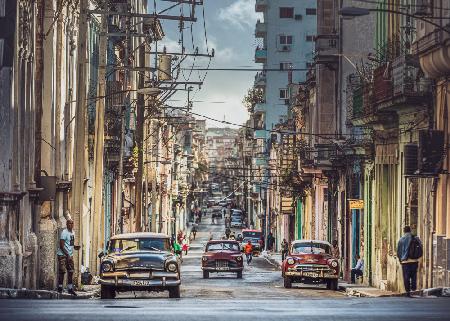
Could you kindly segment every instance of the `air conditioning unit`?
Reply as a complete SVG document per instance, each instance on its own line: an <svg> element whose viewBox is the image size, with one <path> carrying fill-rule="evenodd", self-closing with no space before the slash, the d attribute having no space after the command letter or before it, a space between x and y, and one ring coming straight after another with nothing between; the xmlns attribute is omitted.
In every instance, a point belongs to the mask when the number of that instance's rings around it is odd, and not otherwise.
<svg viewBox="0 0 450 321"><path fill-rule="evenodd" d="M295 20L302 20L302 15L300 14L296 14L295 16Z"/></svg>
<svg viewBox="0 0 450 321"><path fill-rule="evenodd" d="M292 51L291 50L291 46L289 45L284 45L281 47L281 51L286 52Z"/></svg>
<svg viewBox="0 0 450 321"><path fill-rule="evenodd" d="M419 133L418 167L419 173L426 175L437 175L441 170L445 152L444 147L444 132L440 130L420 130Z"/></svg>

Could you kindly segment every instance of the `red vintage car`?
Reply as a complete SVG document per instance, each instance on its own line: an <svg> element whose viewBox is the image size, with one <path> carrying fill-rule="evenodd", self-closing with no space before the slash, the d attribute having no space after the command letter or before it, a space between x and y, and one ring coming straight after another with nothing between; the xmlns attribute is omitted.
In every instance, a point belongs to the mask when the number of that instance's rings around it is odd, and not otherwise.
<svg viewBox="0 0 450 321"><path fill-rule="evenodd" d="M339 263L337 259L333 258L331 254L331 244L325 241L313 240L298 240L291 243L289 254L282 263L282 275L284 279L284 288L291 288L293 282L299 283L314 284L322 283L326 284L328 289L333 290L338 290L339 267Z"/></svg>
<svg viewBox="0 0 450 321"><path fill-rule="evenodd" d="M209 278L209 273L214 272L233 272L237 274L237 278L242 278L243 264L243 257L240 251L240 247L238 241L226 240L212 240L207 243L202 258L202 262L203 278Z"/></svg>

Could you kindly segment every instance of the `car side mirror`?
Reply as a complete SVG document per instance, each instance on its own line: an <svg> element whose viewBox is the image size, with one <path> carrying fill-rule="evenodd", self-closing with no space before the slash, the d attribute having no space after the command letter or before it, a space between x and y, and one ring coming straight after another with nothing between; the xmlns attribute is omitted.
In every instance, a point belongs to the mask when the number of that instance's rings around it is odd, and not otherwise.
<svg viewBox="0 0 450 321"><path fill-rule="evenodd" d="M100 259L106 254L102 251L98 254L98 258L100 258Z"/></svg>

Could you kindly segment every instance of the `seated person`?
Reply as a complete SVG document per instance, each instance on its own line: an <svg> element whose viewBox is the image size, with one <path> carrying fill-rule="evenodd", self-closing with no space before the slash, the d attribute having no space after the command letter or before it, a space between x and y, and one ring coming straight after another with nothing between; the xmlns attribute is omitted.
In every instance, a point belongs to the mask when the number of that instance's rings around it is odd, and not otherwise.
<svg viewBox="0 0 450 321"><path fill-rule="evenodd" d="M356 281L356 276L361 276L363 275L364 267L364 263L362 259L361 259L359 255L356 255L357 262L355 267L351 270L351 282L353 285Z"/></svg>

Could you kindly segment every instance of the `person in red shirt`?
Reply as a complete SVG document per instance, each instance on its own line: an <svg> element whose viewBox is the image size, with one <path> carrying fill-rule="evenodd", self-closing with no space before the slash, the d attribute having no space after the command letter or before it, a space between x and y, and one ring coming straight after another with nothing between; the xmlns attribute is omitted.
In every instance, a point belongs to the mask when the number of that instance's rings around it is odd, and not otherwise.
<svg viewBox="0 0 450 321"><path fill-rule="evenodd" d="M244 248L244 252L246 256L248 266L251 263L253 254L253 247L250 240L249 240L247 244L246 244Z"/></svg>

